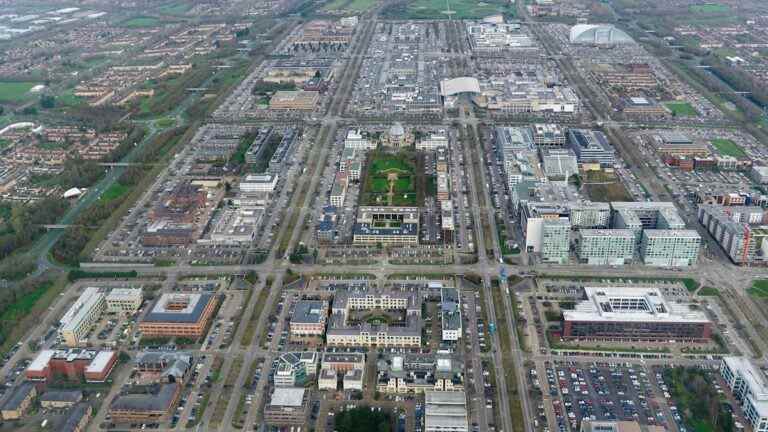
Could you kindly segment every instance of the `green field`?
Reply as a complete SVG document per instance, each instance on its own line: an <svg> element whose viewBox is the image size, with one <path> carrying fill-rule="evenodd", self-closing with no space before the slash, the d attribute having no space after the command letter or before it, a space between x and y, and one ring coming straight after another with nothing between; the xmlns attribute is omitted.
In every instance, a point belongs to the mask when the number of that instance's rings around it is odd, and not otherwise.
<svg viewBox="0 0 768 432"><path fill-rule="evenodd" d="M446 0L415 0L407 3L396 3L386 8L382 14L388 18L401 19L443 19L447 17L446 10ZM479 19L492 14L503 13L507 15L514 15L514 6L507 3L496 0L486 1L456 0L448 0L447 4L452 12L451 17L458 19Z"/></svg>
<svg viewBox="0 0 768 432"><path fill-rule="evenodd" d="M189 5L182 3L170 3L159 8L156 10L160 13L168 15L182 15L189 11L190 7Z"/></svg>
<svg viewBox="0 0 768 432"><path fill-rule="evenodd" d="M156 27L160 25L160 20L156 18L152 17L135 17L122 22L121 25L128 28L141 28Z"/></svg>
<svg viewBox="0 0 768 432"><path fill-rule="evenodd" d="M105 190L100 199L106 201L112 201L121 197L129 191L129 187L125 186L118 182L112 184L109 188Z"/></svg>
<svg viewBox="0 0 768 432"><path fill-rule="evenodd" d="M687 102L667 102L663 105L671 111L674 116L687 117L695 117L699 114L691 104Z"/></svg>
<svg viewBox="0 0 768 432"><path fill-rule="evenodd" d="M748 289L747 293L754 297L764 298L768 298L768 279L764 279L760 280L754 280L752 287Z"/></svg>
<svg viewBox="0 0 768 432"><path fill-rule="evenodd" d="M743 149L740 147L733 141L729 139L712 139L711 142L713 146L717 149L720 154L727 156L731 156L737 158L745 157L747 156Z"/></svg>
<svg viewBox="0 0 768 432"><path fill-rule="evenodd" d="M358 12L358 13L366 11L376 4L376 0L333 0L323 5L323 10L328 12L339 11L347 11Z"/></svg>
<svg viewBox="0 0 768 432"><path fill-rule="evenodd" d="M28 95L29 90L39 83L35 82L0 81L0 101L7 102L17 102L25 99Z"/></svg>
<svg viewBox="0 0 768 432"><path fill-rule="evenodd" d="M368 163L368 167L364 183L362 201L368 205L389 205L390 180L388 177L392 174L396 174L397 178L393 180L393 194L391 204L397 206L408 206L417 205L418 197L416 182L416 161L409 159L409 156L402 154L394 155L382 153L373 154Z"/></svg>
<svg viewBox="0 0 768 432"><path fill-rule="evenodd" d="M709 3L703 4L689 6L689 10L694 13L703 14L709 14L726 13L730 12L730 7L727 5L715 3Z"/></svg>
<svg viewBox="0 0 768 432"><path fill-rule="evenodd" d="M158 119L155 123L155 125L159 128L166 129L171 127L175 125L176 123L176 119L172 117L166 117L164 118Z"/></svg>

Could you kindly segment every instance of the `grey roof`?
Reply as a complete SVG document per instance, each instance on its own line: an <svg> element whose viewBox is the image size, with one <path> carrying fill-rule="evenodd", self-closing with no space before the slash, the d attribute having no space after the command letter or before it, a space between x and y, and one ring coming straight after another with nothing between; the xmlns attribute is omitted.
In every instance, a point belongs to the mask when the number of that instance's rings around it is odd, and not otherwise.
<svg viewBox="0 0 768 432"><path fill-rule="evenodd" d="M291 318L291 322L296 323L303 323L314 324L318 323L327 316L328 306L329 308L328 302L317 300L304 300L296 303L293 315Z"/></svg>
<svg viewBox="0 0 768 432"><path fill-rule="evenodd" d="M403 235L409 235L413 236L418 234L418 225L414 223L403 223L398 227L394 228L380 227L373 227L372 224L358 222L353 225L353 235L373 235L380 236Z"/></svg>
<svg viewBox="0 0 768 432"><path fill-rule="evenodd" d="M165 295L161 296L146 315L143 320L145 322L162 322L185 323L195 323L199 321L204 309L210 301L212 301L214 294L210 293L201 293L193 309L188 313L155 312L155 309L160 301L166 301L168 297Z"/></svg>
<svg viewBox="0 0 768 432"><path fill-rule="evenodd" d="M30 392L34 390L34 385L30 382L24 382L13 390L9 397L5 401L0 408L0 410L6 411L7 410L14 410L18 409L22 402L26 399Z"/></svg>
<svg viewBox="0 0 768 432"><path fill-rule="evenodd" d="M60 432L74 432L79 425L83 417L87 415L90 406L84 403L79 403L72 408L69 412L67 417L64 423L58 430Z"/></svg>
<svg viewBox="0 0 768 432"><path fill-rule="evenodd" d="M169 383L150 387L146 393L134 393L118 395L113 401L110 407L111 410L144 411L166 411L170 409L178 384L179 383Z"/></svg>
<svg viewBox="0 0 768 432"><path fill-rule="evenodd" d="M158 364L163 368L162 375L167 376L171 375L177 378L183 377L192 365L192 356L184 352L147 351L137 354L136 362L138 365L147 364L145 365Z"/></svg>
<svg viewBox="0 0 768 432"><path fill-rule="evenodd" d="M76 403L82 400L82 391L78 390L50 390L45 392L42 396L39 397L40 401L59 402L67 402Z"/></svg>

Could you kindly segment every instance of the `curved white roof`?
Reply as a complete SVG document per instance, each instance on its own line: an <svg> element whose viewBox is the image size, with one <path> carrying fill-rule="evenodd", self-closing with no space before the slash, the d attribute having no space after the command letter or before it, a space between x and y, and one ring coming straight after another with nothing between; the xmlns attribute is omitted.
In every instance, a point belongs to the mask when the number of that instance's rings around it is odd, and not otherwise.
<svg viewBox="0 0 768 432"><path fill-rule="evenodd" d="M570 33L570 43L597 44L606 44L629 43L634 41L628 34L612 25L608 24L579 24L572 27Z"/></svg>
<svg viewBox="0 0 768 432"><path fill-rule="evenodd" d="M475 93L479 94L481 92L479 82L475 77L461 77L457 78L451 79L441 81L440 86L441 96L452 96L461 93Z"/></svg>

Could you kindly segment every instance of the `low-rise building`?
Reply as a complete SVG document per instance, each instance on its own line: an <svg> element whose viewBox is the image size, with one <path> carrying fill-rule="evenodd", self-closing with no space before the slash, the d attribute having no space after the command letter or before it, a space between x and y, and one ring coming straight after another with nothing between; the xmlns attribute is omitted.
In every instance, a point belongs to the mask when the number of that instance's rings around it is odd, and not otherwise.
<svg viewBox="0 0 768 432"><path fill-rule="evenodd" d="M22 418L31 405L37 395L37 390L33 383L29 382L25 382L12 389L10 393L0 407L0 414L3 420L18 420Z"/></svg>
<svg viewBox="0 0 768 432"><path fill-rule="evenodd" d="M49 390L42 394L38 399L42 408L49 409L62 409L69 408L82 401L83 397L82 391L78 390Z"/></svg>
<svg viewBox="0 0 768 432"><path fill-rule="evenodd" d="M67 417L58 432L84 432L92 415L93 409L91 405L86 403L79 403L72 408L68 413Z"/></svg>
<svg viewBox="0 0 768 432"><path fill-rule="evenodd" d="M310 111L314 109L318 102L321 94L317 91L308 91L298 90L296 91L277 91L271 98L269 102L269 108L275 110L289 110Z"/></svg>
<svg viewBox="0 0 768 432"><path fill-rule="evenodd" d="M363 391L363 387L364 369L353 369L346 372L343 377L343 390L352 390Z"/></svg>
<svg viewBox="0 0 768 432"><path fill-rule="evenodd" d="M404 354L387 356L377 363L377 381L376 390L383 393L421 393L429 390L442 391L463 391L463 375L460 360L448 354Z"/></svg>
<svg viewBox="0 0 768 432"><path fill-rule="evenodd" d="M250 174L245 176L241 181L239 185L239 189L242 194L249 195L264 193L271 193L275 190L278 180L278 175L273 173L268 174Z"/></svg>
<svg viewBox="0 0 768 432"><path fill-rule="evenodd" d="M338 374L335 370L329 369L321 369L318 378L318 390L336 390L338 387Z"/></svg>

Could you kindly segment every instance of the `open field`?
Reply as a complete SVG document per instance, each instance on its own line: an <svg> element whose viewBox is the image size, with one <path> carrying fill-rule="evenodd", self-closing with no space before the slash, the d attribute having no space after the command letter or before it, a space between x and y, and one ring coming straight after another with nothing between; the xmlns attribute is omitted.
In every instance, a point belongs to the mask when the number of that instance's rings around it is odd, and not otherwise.
<svg viewBox="0 0 768 432"><path fill-rule="evenodd" d="M159 26L162 22L158 19L153 17L135 17L119 23L122 27L133 28L142 28L155 27Z"/></svg>
<svg viewBox="0 0 768 432"><path fill-rule="evenodd" d="M447 17L445 0L416 0L411 2L394 4L388 7L383 11L383 15L388 18L407 19L443 19ZM493 0L489 1L482 1L478 2L469 0L448 0L448 5L452 13L450 15L456 19L479 19L492 14L503 13L507 15L514 15L514 5L511 6L503 2Z"/></svg>
<svg viewBox="0 0 768 432"><path fill-rule="evenodd" d="M694 117L698 116L698 113L694 107L690 103L686 102L665 102L663 105L668 109L669 109L674 116L687 117Z"/></svg>
<svg viewBox="0 0 768 432"><path fill-rule="evenodd" d="M39 83L34 82L0 81L0 101L9 102L17 102L25 99L28 95L29 90Z"/></svg>
<svg viewBox="0 0 768 432"><path fill-rule="evenodd" d="M710 141L712 144L722 155L736 157L736 158L745 157L746 153L733 141L729 139L714 139Z"/></svg>
<svg viewBox="0 0 768 432"><path fill-rule="evenodd" d="M612 173L605 173L601 171L593 171L586 174L582 182L583 187L588 196L592 201L599 202L624 201L634 201L633 197L626 189L621 181Z"/></svg>

